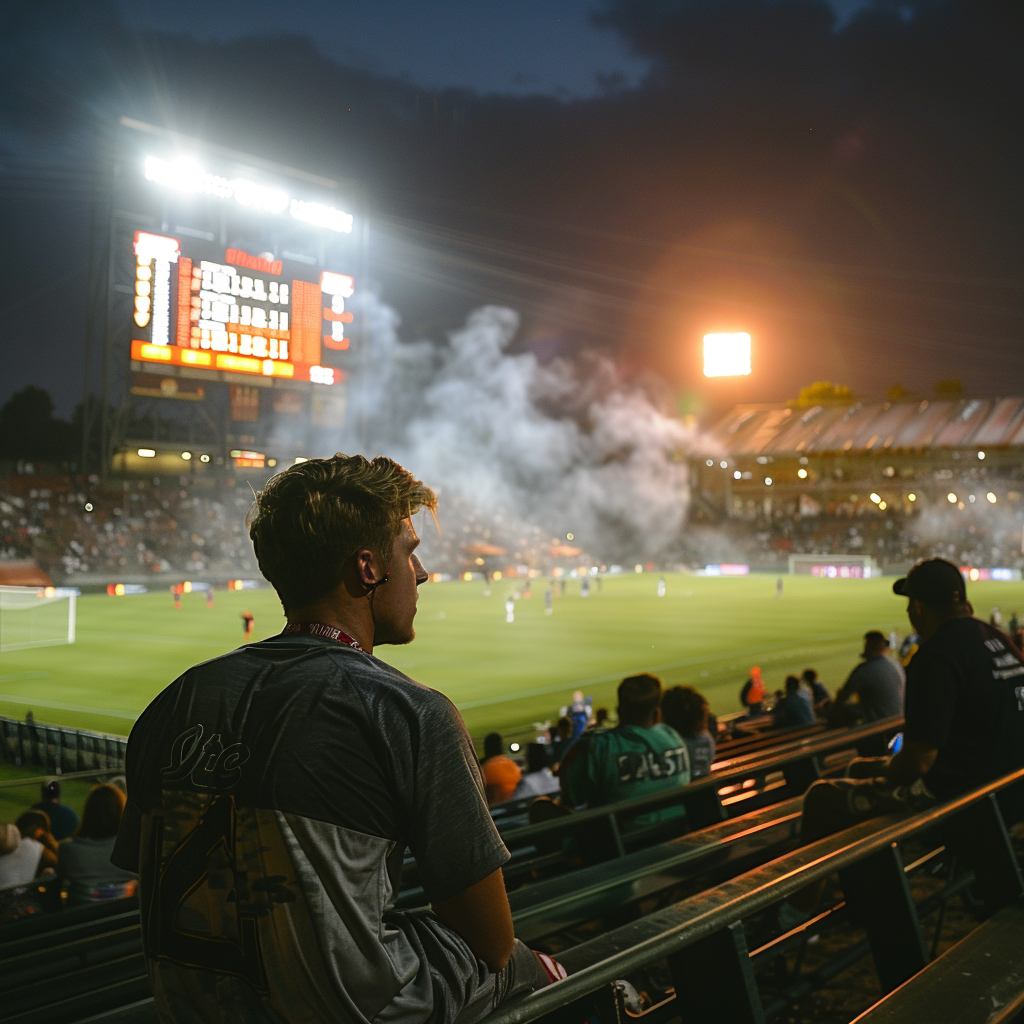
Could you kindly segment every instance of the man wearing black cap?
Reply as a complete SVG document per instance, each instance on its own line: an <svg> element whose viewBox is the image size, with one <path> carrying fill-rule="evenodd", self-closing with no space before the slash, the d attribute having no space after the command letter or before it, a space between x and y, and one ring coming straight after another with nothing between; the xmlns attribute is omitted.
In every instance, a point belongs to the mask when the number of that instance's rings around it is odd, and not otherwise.
<svg viewBox="0 0 1024 1024"><path fill-rule="evenodd" d="M55 779L42 784L41 790L41 801L33 805L33 809L44 810L50 819L52 836L59 842L74 835L79 825L79 819L77 813L71 808L61 803L60 797L61 793L60 783Z"/></svg>
<svg viewBox="0 0 1024 1024"><path fill-rule="evenodd" d="M967 600L965 582L958 568L944 559L934 558L917 563L906 576L894 582L893 592L908 599L908 616L921 644L907 669L903 747L889 762L878 761L879 775L875 779L843 780L814 784L805 797L802 831L805 840L818 838L865 818L901 809L917 810L941 800L950 799L1024 765L1024 656L1003 632L973 616L973 608Z"/></svg>
<svg viewBox="0 0 1024 1024"><path fill-rule="evenodd" d="M960 569L946 560L935 558L921 561L893 585L894 593L908 598L908 616L921 644L907 668L903 748L890 759L855 760L850 767L855 778L816 781L806 792L800 833L804 842L810 842L864 820L892 812L916 812L970 790L1024 766L1024 657L1004 633L974 617ZM816 911L824 883L820 882L793 894L777 911L777 925L792 928Z"/></svg>

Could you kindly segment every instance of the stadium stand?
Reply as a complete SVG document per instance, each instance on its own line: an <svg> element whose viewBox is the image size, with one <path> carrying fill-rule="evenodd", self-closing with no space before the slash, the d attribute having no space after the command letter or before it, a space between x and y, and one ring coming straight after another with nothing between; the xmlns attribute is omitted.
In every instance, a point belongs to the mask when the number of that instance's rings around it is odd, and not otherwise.
<svg viewBox="0 0 1024 1024"><path fill-rule="evenodd" d="M760 751L724 762L712 773L688 785L635 799L579 812L537 824L517 825L521 818L495 819L513 859L504 868L508 888L566 871L582 858L591 863L616 859L678 834L681 828L700 829L802 795L808 786L826 771L844 767L855 754L856 745L867 737L886 734L899 727L900 720L895 719L783 744L774 750ZM629 822L641 813L677 806L686 807L686 818L642 827L631 827ZM414 906L423 903L414 862L409 861L403 874L399 905ZM579 849L565 841L574 838L580 842Z"/></svg>
<svg viewBox="0 0 1024 1024"><path fill-rule="evenodd" d="M932 843L955 842L958 855L970 868L973 884L990 911L1018 900L1024 890L1020 869L996 796L1024 780L1023 769L936 808L908 817L891 816L867 822L798 849L741 874L720 885L579 944L558 955L570 974L566 980L514 1001L487 1018L488 1024L520 1024L588 1018L595 1010L602 1020L625 1019L624 992L615 982L666 959L672 980L664 999L643 1016L652 1024L685 1015L687 1020L727 1020L741 1024L762 1024L772 1007L763 1007L752 963L760 951L749 951L742 923L809 883L839 871L846 905L865 931L884 992L891 991L928 966L928 953L907 876L900 846L910 839L940 831ZM1016 1001L1024 994L1024 973L1015 974L1008 995ZM937 984L944 972L936 972L930 980L922 974L921 987ZM987 939L999 941L999 929L993 929ZM677 991L686 1003L676 1004Z"/></svg>
<svg viewBox="0 0 1024 1024"><path fill-rule="evenodd" d="M1024 516L1024 470L1020 454L1024 439L1024 398L987 400L860 402L845 406L744 405L733 408L706 436L706 448L714 458L693 458L692 553L711 562L744 561L756 567L781 566L791 553L870 555L884 568L903 566L920 558L939 554L967 566L1024 568L1019 534ZM700 523L715 529L701 531Z"/></svg>

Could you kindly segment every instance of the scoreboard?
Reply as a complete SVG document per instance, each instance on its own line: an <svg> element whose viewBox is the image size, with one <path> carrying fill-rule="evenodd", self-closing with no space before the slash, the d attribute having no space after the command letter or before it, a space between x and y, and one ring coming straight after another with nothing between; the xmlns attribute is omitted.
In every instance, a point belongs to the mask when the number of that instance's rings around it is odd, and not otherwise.
<svg viewBox="0 0 1024 1024"><path fill-rule="evenodd" d="M133 248L135 271L131 358L134 363L176 368L163 371L188 376L252 382L257 377L331 387L345 378L341 368L324 365L325 350L340 352L350 348L345 328L354 319L345 302L354 292L354 278L344 273L316 269L297 261L275 259L272 253L251 253L238 248L226 248L205 240L136 230Z"/></svg>

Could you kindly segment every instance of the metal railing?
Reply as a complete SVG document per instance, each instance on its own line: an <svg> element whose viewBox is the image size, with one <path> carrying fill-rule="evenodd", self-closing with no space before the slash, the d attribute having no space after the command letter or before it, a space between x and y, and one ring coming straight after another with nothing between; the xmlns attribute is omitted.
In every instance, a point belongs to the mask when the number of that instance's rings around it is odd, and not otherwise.
<svg viewBox="0 0 1024 1024"><path fill-rule="evenodd" d="M539 1020L552 1024L586 1018L595 1004L616 1020L614 981L666 959L678 990L686 993L687 1019L715 1019L757 1024L764 1019L741 922L811 884L839 871L845 897L867 935L884 992L891 990L928 964L928 955L905 874L900 843L940 825L973 871L983 900L1003 905L1024 892L1020 868L997 799L1007 788L1024 783L1024 768L1015 772L953 800L909 817L890 815L865 822L802 847L717 886L558 954L570 977L514 1001L485 1018L487 1024L526 1024Z"/></svg>
<svg viewBox="0 0 1024 1024"><path fill-rule="evenodd" d="M36 767L54 775L101 770L124 771L127 738L57 725L28 722L0 716L0 759L17 766Z"/></svg>

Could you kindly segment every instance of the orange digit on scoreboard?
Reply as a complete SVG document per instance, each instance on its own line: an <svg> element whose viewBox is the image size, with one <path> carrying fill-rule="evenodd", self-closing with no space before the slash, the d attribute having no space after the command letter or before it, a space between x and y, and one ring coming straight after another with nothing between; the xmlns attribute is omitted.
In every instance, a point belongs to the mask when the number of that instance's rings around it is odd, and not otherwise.
<svg viewBox="0 0 1024 1024"><path fill-rule="evenodd" d="M191 324L190 313L191 307L192 259L187 257L180 257L178 261L177 304L177 313L175 337L177 346L189 349L191 342Z"/></svg>
<svg viewBox="0 0 1024 1024"><path fill-rule="evenodd" d="M293 279L291 304L292 314L290 325L290 341L289 356L293 362L319 366L321 359L321 324L322 296L319 284Z"/></svg>

